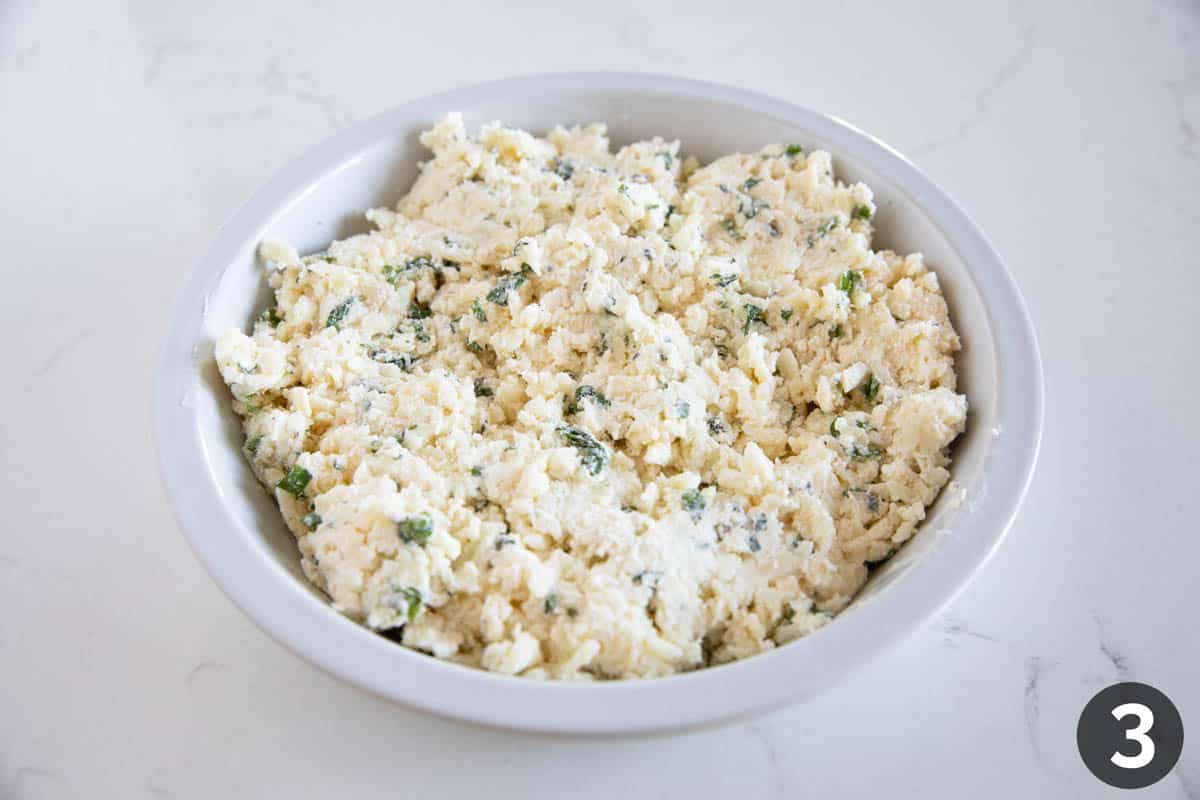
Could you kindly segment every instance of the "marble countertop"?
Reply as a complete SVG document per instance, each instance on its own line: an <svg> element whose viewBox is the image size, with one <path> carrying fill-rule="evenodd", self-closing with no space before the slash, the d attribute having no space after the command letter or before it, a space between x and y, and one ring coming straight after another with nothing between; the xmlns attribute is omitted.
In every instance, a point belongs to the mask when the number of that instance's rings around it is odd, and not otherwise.
<svg viewBox="0 0 1200 800"><path fill-rule="evenodd" d="M1200 7L1194 2L1106 2L1083 13L1070 3L925 3L919 12L887 3L607 4L585 13L551 1L484 8L464 0L403 8L399 3L89 2L73 8L15 0L0 5L0 222L4 380L0 381L3 522L0 559L0 798L140 798L424 796L853 797L1118 797L1083 768L1074 729L1085 701L1120 678L1150 682L1173 697L1192 733L1176 770L1140 796L1200 798L1200 633L1195 620L1200 539L1193 514L1200 435L1190 417L1198 398L1200 187ZM668 72L751 88L846 118L908 154L971 213L1009 263L1035 318L1045 359L1047 410L1042 458L1028 499L999 555L941 618L817 699L751 722L685 736L599 742L484 731L389 705L320 673L272 642L230 604L196 562L175 525L158 481L148 418L152 364L175 291L221 222L282 164L335 130L411 98L489 78L578 68Z"/></svg>

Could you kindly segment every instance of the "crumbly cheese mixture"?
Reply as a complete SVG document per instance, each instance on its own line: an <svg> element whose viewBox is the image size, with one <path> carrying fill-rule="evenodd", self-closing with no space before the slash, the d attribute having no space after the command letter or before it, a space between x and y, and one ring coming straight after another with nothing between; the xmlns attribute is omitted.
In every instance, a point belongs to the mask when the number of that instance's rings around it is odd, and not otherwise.
<svg viewBox="0 0 1200 800"><path fill-rule="evenodd" d="M947 447L964 428L967 399L957 392L952 353L959 347L936 276L918 256L871 250L873 199L868 187L837 182L827 153L787 145L727 156L702 167L659 138L610 151L604 125L555 129L544 138L493 123L471 138L455 114L421 136L434 155L398 207L367 212L376 229L304 258L284 243L265 243L260 250L276 300L249 335L231 329L216 345L216 359L246 428L245 452L298 540L304 572L343 613L426 653L495 671L540 678L589 679L663 675L750 656L820 628L850 602L876 564L911 537L949 475Z"/></svg>

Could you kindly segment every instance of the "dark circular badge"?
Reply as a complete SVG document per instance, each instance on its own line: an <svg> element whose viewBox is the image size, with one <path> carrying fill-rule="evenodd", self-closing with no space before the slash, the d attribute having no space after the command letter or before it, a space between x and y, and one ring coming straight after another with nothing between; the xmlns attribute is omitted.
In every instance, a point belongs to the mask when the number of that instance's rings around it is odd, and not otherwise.
<svg viewBox="0 0 1200 800"><path fill-rule="evenodd" d="M1077 729L1077 744L1083 762L1095 776L1108 785L1128 789L1144 788L1159 781L1173 769L1181 754L1184 735L1182 719L1174 703L1159 690L1143 683L1124 682L1109 686L1098 693L1087 703L1080 716Z"/></svg>

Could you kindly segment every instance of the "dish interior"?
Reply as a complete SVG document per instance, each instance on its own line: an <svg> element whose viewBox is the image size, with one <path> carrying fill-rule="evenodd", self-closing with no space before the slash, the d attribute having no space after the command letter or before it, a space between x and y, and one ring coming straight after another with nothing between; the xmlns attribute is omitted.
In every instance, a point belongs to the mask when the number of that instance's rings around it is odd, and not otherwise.
<svg viewBox="0 0 1200 800"><path fill-rule="evenodd" d="M245 330L269 303L270 293L255 255L258 241L275 238L295 244L301 253L321 250L332 240L368 230L362 210L395 204L416 178L419 162L429 156L417 137L450 110L461 111L468 130L495 119L542 135L554 125L606 121L614 148L656 135L682 140L681 153L697 156L704 162L733 151L752 152L769 143L790 143L831 151L837 176L845 182L863 181L875 191L875 248L922 253L940 281L963 347L956 357L959 390L967 395L970 407L966 430L953 447L952 481L933 506L917 535L874 573L855 601L840 616L845 617L877 599L887 587L902 579L911 565L952 536L955 513L982 493L981 475L994 438L997 372L993 324L963 260L914 199L903 194L886 172L886 164L873 165L871 152L847 152L822 139L822 130L799 130L793 123L729 102L671 94L669 104L657 91L608 90L561 91L552 98L514 103L510 96L489 98L462 108L415 108L400 120L394 114L364 126L363 147L269 209L261 229L240 247L206 297L201 342L194 354L202 376L200 393L183 401L192 404L208 464L219 484L227 512L240 523L238 535L246 536L320 603L327 601L301 574L298 550L274 503L256 481L241 452L242 432L212 357L213 342L230 326ZM713 125L714 118L737 119L737 125Z"/></svg>

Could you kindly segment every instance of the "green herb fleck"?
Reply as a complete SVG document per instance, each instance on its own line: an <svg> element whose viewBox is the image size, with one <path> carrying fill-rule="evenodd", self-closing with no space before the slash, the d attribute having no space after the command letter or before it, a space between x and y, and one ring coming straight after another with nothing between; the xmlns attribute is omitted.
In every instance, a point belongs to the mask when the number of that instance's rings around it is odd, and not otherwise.
<svg viewBox="0 0 1200 800"><path fill-rule="evenodd" d="M669 170L673 167L674 159L673 154L667 151L656 153L656 156L663 158L665 169Z"/></svg>
<svg viewBox="0 0 1200 800"><path fill-rule="evenodd" d="M862 388L862 392L867 401L874 401L880 389L880 383L874 374L871 374Z"/></svg>
<svg viewBox="0 0 1200 800"><path fill-rule="evenodd" d="M570 180L572 178L575 168L573 164L570 160L556 157L552 162L554 172L564 181Z"/></svg>
<svg viewBox="0 0 1200 800"><path fill-rule="evenodd" d="M507 306L509 292L514 291L525 283L532 271L527 265L523 264L521 272L504 274L499 280L495 288L488 292L486 299L495 304L502 306Z"/></svg>
<svg viewBox="0 0 1200 800"><path fill-rule="evenodd" d="M557 610L559 602L558 594L554 593L550 593L544 598L543 605L543 610L545 614L552 614Z"/></svg>
<svg viewBox="0 0 1200 800"><path fill-rule="evenodd" d="M326 327L333 327L338 330L341 330L341 325L349 314L349 311L354 302L354 298L350 297L343 301L331 310L327 318Z"/></svg>
<svg viewBox="0 0 1200 800"><path fill-rule="evenodd" d="M414 323L413 327L414 329L414 334L416 341L424 343L431 341L431 338L420 321Z"/></svg>
<svg viewBox="0 0 1200 800"><path fill-rule="evenodd" d="M789 321L793 317L794 310L790 308L785 308L780 310L780 315L781 319L785 322Z"/></svg>
<svg viewBox="0 0 1200 800"><path fill-rule="evenodd" d="M745 180L743 184L743 188L747 191L751 190L753 188L757 185L762 182L762 179L757 177L750 177Z"/></svg>
<svg viewBox="0 0 1200 800"><path fill-rule="evenodd" d="M283 318L279 316L277 308L273 306L266 309L261 316L262 320L267 322L272 327L278 326L283 320Z"/></svg>
<svg viewBox="0 0 1200 800"><path fill-rule="evenodd" d="M676 405L676 410L677 416L681 419L687 418L690 413L690 404L686 401L678 401Z"/></svg>
<svg viewBox="0 0 1200 800"><path fill-rule="evenodd" d="M604 394L591 385L583 384L577 388L574 395L574 399L576 406L586 398L591 399L598 405L602 407L607 407L611 404Z"/></svg>
<svg viewBox="0 0 1200 800"><path fill-rule="evenodd" d="M746 538L747 546L750 552L755 553L759 552L762 548L760 543L756 535L751 534Z"/></svg>
<svg viewBox="0 0 1200 800"><path fill-rule="evenodd" d="M493 390L485 384L483 379L478 377L474 379L474 393L476 397L489 397L493 396Z"/></svg>
<svg viewBox="0 0 1200 800"><path fill-rule="evenodd" d="M311 480L311 474L304 468L298 465L294 465L291 469L277 484L277 488L281 489L298 498L303 495L305 489Z"/></svg>
<svg viewBox="0 0 1200 800"><path fill-rule="evenodd" d="M724 275L717 273L713 273L710 277L718 286L723 288L738 280L740 276L739 274L734 274Z"/></svg>
<svg viewBox="0 0 1200 800"><path fill-rule="evenodd" d="M564 425L560 425L557 429L559 433L567 442L578 450L581 462L586 471L593 476L597 475L608 465L610 458L610 452L589 433L578 428Z"/></svg>
<svg viewBox="0 0 1200 800"><path fill-rule="evenodd" d="M473 466L470 471L473 476L478 477L482 477L482 467L478 466Z"/></svg>
<svg viewBox="0 0 1200 800"><path fill-rule="evenodd" d="M433 534L433 521L429 513L423 511L421 514L403 519L398 524L398 533L402 541L406 543L416 543L423 546Z"/></svg>
<svg viewBox="0 0 1200 800"><path fill-rule="evenodd" d="M701 517L706 506L706 502L705 498L699 489L691 489L681 495L682 506L688 513L693 522L698 522Z"/></svg>
<svg viewBox="0 0 1200 800"><path fill-rule="evenodd" d="M466 344L466 348L472 352L478 354L482 354L484 351L484 347L478 343L472 340L468 340Z"/></svg>
<svg viewBox="0 0 1200 800"><path fill-rule="evenodd" d="M471 311L477 320L482 323L486 323L488 320L486 313L482 306L478 297L472 302Z"/></svg>
<svg viewBox="0 0 1200 800"><path fill-rule="evenodd" d="M838 217L832 217L824 223L815 231L808 236L806 240L808 247L813 247L817 241L823 238L838 226Z"/></svg>
<svg viewBox="0 0 1200 800"><path fill-rule="evenodd" d="M840 338L844 335L844 331L843 327L841 323L836 323L830 330L830 337L834 339Z"/></svg>
<svg viewBox="0 0 1200 800"><path fill-rule="evenodd" d="M732 217L728 217L721 222L721 227L730 235L736 237L738 236L738 230L735 222Z"/></svg>
<svg viewBox="0 0 1200 800"><path fill-rule="evenodd" d="M863 281L863 274L856 270L849 270L841 275L838 284L838 288L842 291L848 294L852 294Z"/></svg>
<svg viewBox="0 0 1200 800"><path fill-rule="evenodd" d="M662 572L655 570L644 570L632 576L632 582L636 585L646 586L648 588L655 589L662 576Z"/></svg>
<svg viewBox="0 0 1200 800"><path fill-rule="evenodd" d="M302 520L303 524L311 531L316 529L322 520L321 516L315 512L310 512L303 517Z"/></svg>
<svg viewBox="0 0 1200 800"><path fill-rule="evenodd" d="M853 445L850 450L850 455L853 460L864 460L880 458L881 452L869 446L864 448L857 445Z"/></svg>
<svg viewBox="0 0 1200 800"><path fill-rule="evenodd" d="M792 144L786 147L785 151L785 155L790 158L800 155L803 151L802 145Z"/></svg>
<svg viewBox="0 0 1200 800"><path fill-rule="evenodd" d="M408 314L409 318L417 320L430 318L433 313L431 309L428 305L424 305L414 301L410 305Z"/></svg>
<svg viewBox="0 0 1200 800"><path fill-rule="evenodd" d="M851 214L852 219L870 219L872 215L871 208L865 204L860 204L854 208Z"/></svg>
<svg viewBox="0 0 1200 800"><path fill-rule="evenodd" d="M840 435L837 429L837 427L842 417L836 417L831 421L829 430L831 435L835 437L841 436Z"/></svg>
<svg viewBox="0 0 1200 800"><path fill-rule="evenodd" d="M411 587L406 587L396 591L403 599L406 616L408 622L413 622L421 612L424 604L422 593L418 589Z"/></svg>
<svg viewBox="0 0 1200 800"><path fill-rule="evenodd" d="M251 454L256 454L261 444L264 435L257 435L247 439L244 446L247 451Z"/></svg>
<svg viewBox="0 0 1200 800"><path fill-rule="evenodd" d="M753 323L758 322L766 324L766 318L762 308L751 304L744 304L743 307L746 317L743 327L743 333L748 334Z"/></svg>

